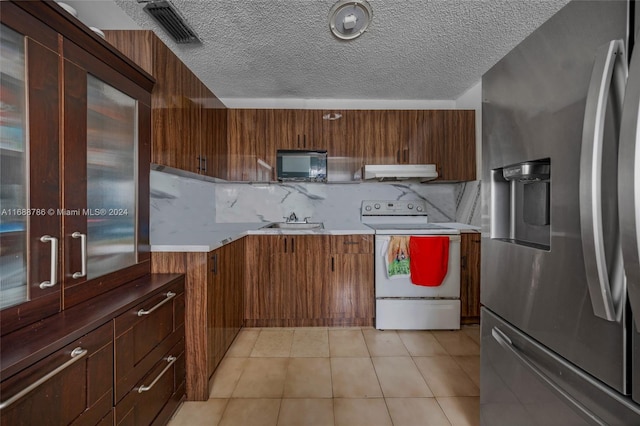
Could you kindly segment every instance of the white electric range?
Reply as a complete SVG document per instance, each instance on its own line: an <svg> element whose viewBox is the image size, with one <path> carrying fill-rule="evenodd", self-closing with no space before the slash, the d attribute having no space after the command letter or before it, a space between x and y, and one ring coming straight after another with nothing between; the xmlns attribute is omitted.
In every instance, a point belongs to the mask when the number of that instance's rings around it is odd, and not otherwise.
<svg viewBox="0 0 640 426"><path fill-rule="evenodd" d="M374 200L361 202L361 222L375 230L375 262L376 329L405 329L418 330L441 329L460 329L460 231L428 222L426 200L398 201L387 201ZM389 276L387 260L391 244L395 236L449 236L449 249L446 275L439 286L429 287L414 284L409 275Z"/></svg>

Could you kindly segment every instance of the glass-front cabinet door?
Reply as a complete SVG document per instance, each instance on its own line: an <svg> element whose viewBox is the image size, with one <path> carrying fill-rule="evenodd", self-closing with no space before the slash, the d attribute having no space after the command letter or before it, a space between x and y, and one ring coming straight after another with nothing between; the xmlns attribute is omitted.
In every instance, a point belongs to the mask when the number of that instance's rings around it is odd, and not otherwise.
<svg viewBox="0 0 640 426"><path fill-rule="evenodd" d="M59 71L60 57L56 52L56 34L45 26L35 24L10 5L2 4L0 29L0 301L2 334L60 310L60 250L61 220L57 213L60 203L59 153L60 106L59 97Z"/></svg>
<svg viewBox="0 0 640 426"><path fill-rule="evenodd" d="M139 100L149 94L89 54L69 42L64 45L64 156L63 204L64 254L64 307L73 306L91 297L148 272L148 261L146 269L141 266L145 259L140 254L140 247L148 243L148 222L139 205L148 203L148 191L143 198L139 188L149 184L147 179L141 182L140 176L148 175L148 159L141 161L140 152L149 142L150 120L149 105Z"/></svg>

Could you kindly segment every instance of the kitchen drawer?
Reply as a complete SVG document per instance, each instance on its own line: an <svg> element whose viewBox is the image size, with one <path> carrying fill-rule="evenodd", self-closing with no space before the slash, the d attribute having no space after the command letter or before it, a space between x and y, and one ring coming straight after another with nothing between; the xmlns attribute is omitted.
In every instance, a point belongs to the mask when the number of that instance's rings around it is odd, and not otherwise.
<svg viewBox="0 0 640 426"><path fill-rule="evenodd" d="M373 235L365 235L335 235L331 236L331 253L335 254L346 253L373 253Z"/></svg>
<svg viewBox="0 0 640 426"><path fill-rule="evenodd" d="M10 403L1 412L0 423L4 425L97 425L111 412L113 401L113 337L111 324L107 323L9 378L3 380L1 386L2 404ZM54 372L50 378L11 404L9 400L28 387Z"/></svg>
<svg viewBox="0 0 640 426"><path fill-rule="evenodd" d="M140 303L130 310L114 319L115 341L115 402L120 401L149 371L168 350L184 337L184 282L181 280L162 292ZM140 311L149 313L139 315Z"/></svg>
<svg viewBox="0 0 640 426"><path fill-rule="evenodd" d="M182 339L162 356L157 361L143 378L137 383L115 407L116 415L116 425L129 425L134 426L154 424L164 424L176 408L184 393L185 370L184 339ZM167 409L170 405L172 409Z"/></svg>

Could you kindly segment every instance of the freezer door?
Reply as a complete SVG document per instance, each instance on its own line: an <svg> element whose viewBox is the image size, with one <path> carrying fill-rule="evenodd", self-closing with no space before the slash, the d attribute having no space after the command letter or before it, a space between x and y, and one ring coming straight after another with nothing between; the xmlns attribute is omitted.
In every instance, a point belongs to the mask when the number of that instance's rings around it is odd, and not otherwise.
<svg viewBox="0 0 640 426"><path fill-rule="evenodd" d="M481 303L556 353L623 394L630 392L626 362L627 344L626 303L623 286L590 287L587 270L606 275L606 266L619 265L617 206L617 145L621 110L614 105L620 101L619 84L609 84L608 106L598 122L604 142L595 162L600 184L590 206L597 208L599 223L591 238L598 246L588 252L584 248L583 232L591 232L581 217L581 180L590 178L588 173L581 174L581 153L588 94L594 68L603 47L616 40L626 40L627 1L572 1L564 7L483 76L483 213ZM511 165L544 159L550 166L549 190L543 194L549 197L548 225L549 243L539 246L499 238L499 230L509 230L509 205L499 198L509 196L509 183L495 172ZM620 267L607 278L620 284ZM599 255L599 266L594 269L594 253ZM531 220L528 226L541 226ZM523 209L512 208L514 214Z"/></svg>
<svg viewBox="0 0 640 426"><path fill-rule="evenodd" d="M640 424L640 407L624 396L605 386L507 323L483 307L481 314L481 424L487 426L529 426L634 425Z"/></svg>

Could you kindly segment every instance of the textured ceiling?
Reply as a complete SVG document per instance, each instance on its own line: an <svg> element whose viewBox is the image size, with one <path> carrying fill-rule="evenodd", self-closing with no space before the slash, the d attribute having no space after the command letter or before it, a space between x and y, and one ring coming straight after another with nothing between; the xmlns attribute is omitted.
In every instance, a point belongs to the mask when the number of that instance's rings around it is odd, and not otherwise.
<svg viewBox="0 0 640 426"><path fill-rule="evenodd" d="M209 1L171 0L202 39L202 45L177 45L142 9L144 5L132 0L115 0L116 4L140 27L154 30L221 100L237 98L257 98L415 100L454 100L476 83L489 68L523 39L564 5L568 0L371 0L373 19L367 32L357 39L350 41L337 40L328 29L328 14L334 0L213 0Z"/></svg>

